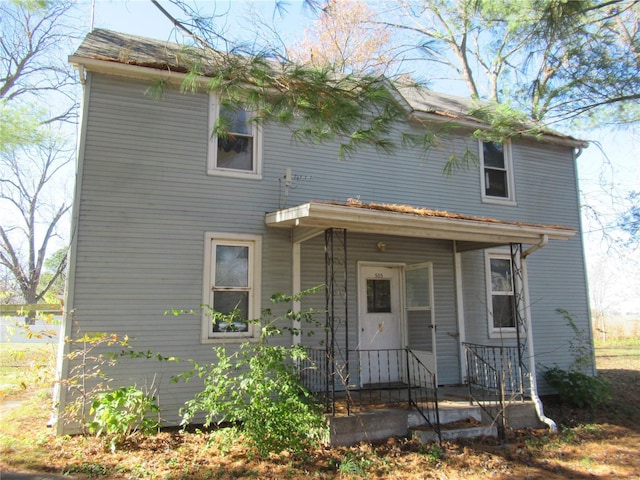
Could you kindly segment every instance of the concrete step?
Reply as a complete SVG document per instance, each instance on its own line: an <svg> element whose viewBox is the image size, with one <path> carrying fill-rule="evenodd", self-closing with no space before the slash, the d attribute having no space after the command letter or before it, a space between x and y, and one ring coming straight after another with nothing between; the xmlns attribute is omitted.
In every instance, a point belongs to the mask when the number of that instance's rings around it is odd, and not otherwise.
<svg viewBox="0 0 640 480"><path fill-rule="evenodd" d="M464 403L444 403L439 405L439 415L441 424L447 424L461 421L470 418L481 423L483 417L481 408L476 405L471 405ZM416 410L412 410L409 414L408 419L409 428L423 425L425 422L424 418ZM428 417L430 422L435 423L435 412L430 411Z"/></svg>
<svg viewBox="0 0 640 480"><path fill-rule="evenodd" d="M542 422L538 418L534 403L530 401L526 401L524 402L512 402L507 404L505 408L505 414L507 427L514 429L527 428L538 429L547 428L547 426ZM494 417L498 411L498 407L488 407ZM483 412L483 417L484 421L490 421L489 415Z"/></svg>
<svg viewBox="0 0 640 480"><path fill-rule="evenodd" d="M410 411L403 409L377 409L348 416L332 417L327 417L329 424L329 438L328 442L330 446L347 446L356 444L362 441L370 441L381 440L396 436L408 436L408 431L407 416Z"/></svg>
<svg viewBox="0 0 640 480"><path fill-rule="evenodd" d="M347 416L326 417L329 423L329 437L326 442L332 446L343 446L352 445L362 441L372 441L381 440L394 436L412 436L426 442L437 441L437 436L426 423L424 418L414 409L388 408L367 411ZM442 440L488 436L497 437L497 429L492 420L479 406L445 401L439 406ZM540 428L546 426L537 419L534 405L530 402L518 403L514 402L506 406L507 426L511 428ZM435 423L434 413L430 412L430 421Z"/></svg>
<svg viewBox="0 0 640 480"><path fill-rule="evenodd" d="M491 425L483 424L472 418L469 419L441 425L441 434L442 440L454 440L464 438L493 437L497 437L497 429L495 425ZM411 438L417 439L423 443L438 442L438 437L435 431L425 426L410 428Z"/></svg>

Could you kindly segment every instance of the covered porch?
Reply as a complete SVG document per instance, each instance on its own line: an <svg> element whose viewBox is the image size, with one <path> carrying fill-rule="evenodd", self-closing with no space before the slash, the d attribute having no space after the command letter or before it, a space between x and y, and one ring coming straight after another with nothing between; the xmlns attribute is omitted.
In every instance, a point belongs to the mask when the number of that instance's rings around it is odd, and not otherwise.
<svg viewBox="0 0 640 480"><path fill-rule="evenodd" d="M416 412L421 423L427 424L440 436L442 402L452 395L451 385L465 385L455 393L458 403L474 403L488 412L505 411L505 402L535 396L535 369L530 314L527 301L526 258L550 240L569 239L576 231L563 227L503 221L404 206L372 204L351 201L344 204L312 202L265 214L266 226L292 229L292 289L297 292L314 285L325 284L324 303L311 306L326 313L321 335L308 335L304 325L296 325L303 333L294 339L309 350L310 361L301 367L301 376L307 387L321 397L330 416L356 415L365 410L404 405ZM505 246L511 260L515 335L496 344L468 341L465 326L462 254ZM484 282L484 274L474 280ZM296 304L293 309L300 311L302 305Z"/></svg>

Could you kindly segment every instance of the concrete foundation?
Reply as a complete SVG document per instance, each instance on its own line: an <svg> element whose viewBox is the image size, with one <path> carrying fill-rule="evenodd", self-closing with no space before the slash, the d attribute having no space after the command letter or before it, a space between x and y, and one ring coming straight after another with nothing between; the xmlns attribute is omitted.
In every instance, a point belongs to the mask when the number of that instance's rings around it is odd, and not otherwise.
<svg viewBox="0 0 640 480"><path fill-rule="evenodd" d="M333 446L348 446L363 441L367 442L387 439L394 436L406 437L410 434L414 437L426 442L437 441L437 435L426 424L424 419L415 409L387 408L385 409L376 409L347 416L328 417L330 435L327 443ZM477 404L472 406L465 402L453 402L443 401L439 406L440 422L442 426L441 432L443 440L452 440L458 438L470 438L486 436L497 437L497 429L492 420ZM506 419L508 428L546 428L546 425L538 420L534 404L528 400L527 402L515 402L506 406ZM447 428L447 424L452 425L454 428ZM466 420L470 425L463 425ZM436 419L431 417L432 423Z"/></svg>

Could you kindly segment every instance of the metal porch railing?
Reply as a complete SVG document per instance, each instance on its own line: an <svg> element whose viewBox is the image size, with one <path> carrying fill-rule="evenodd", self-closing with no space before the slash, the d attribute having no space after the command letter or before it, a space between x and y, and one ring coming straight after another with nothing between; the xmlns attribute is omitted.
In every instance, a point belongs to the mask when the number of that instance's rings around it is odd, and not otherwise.
<svg viewBox="0 0 640 480"><path fill-rule="evenodd" d="M495 423L498 429L499 437L504 440L506 433L506 423L505 410L509 402L516 401L523 401L526 393L524 380L525 372L521 360L521 353L516 346L493 346L465 343L467 370L467 382L469 389L469 395L471 402L479 405Z"/></svg>
<svg viewBox="0 0 640 480"><path fill-rule="evenodd" d="M390 405L406 405L415 409L441 439L436 378L410 349L350 350L347 363L344 359L331 359L324 348L307 348L308 358L300 363L300 376L306 388L320 398L324 405L326 412L332 415L343 414L350 415L357 411L364 409Z"/></svg>

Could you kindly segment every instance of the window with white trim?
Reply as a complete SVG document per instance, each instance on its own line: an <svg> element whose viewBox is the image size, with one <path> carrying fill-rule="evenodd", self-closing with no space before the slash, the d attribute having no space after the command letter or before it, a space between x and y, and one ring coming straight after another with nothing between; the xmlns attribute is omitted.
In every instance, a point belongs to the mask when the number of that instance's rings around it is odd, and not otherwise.
<svg viewBox="0 0 640 480"><path fill-rule="evenodd" d="M513 172L512 164L511 143L506 141L503 143L480 141L479 144L481 169L482 197L484 201L491 202L508 203L512 204L515 203Z"/></svg>
<svg viewBox="0 0 640 480"><path fill-rule="evenodd" d="M261 129L255 122L251 121L252 113L245 109L233 107L223 104L215 94L210 94L209 101L209 131L211 135L208 144L208 173L212 175L220 175L261 179L262 167L262 148ZM216 131L226 131L225 135L217 135Z"/></svg>
<svg viewBox="0 0 640 480"><path fill-rule="evenodd" d="M505 253L486 252L485 258L486 264L485 270L486 274L488 315L489 323L489 337L512 336L516 334L516 317L514 307L513 269L510 255Z"/></svg>
<svg viewBox="0 0 640 480"><path fill-rule="evenodd" d="M248 320L257 319L260 313L261 237L252 235L207 233L205 240L205 261L203 303L209 307L203 313L202 337L204 342L219 339L243 339L254 337L256 329Z"/></svg>

